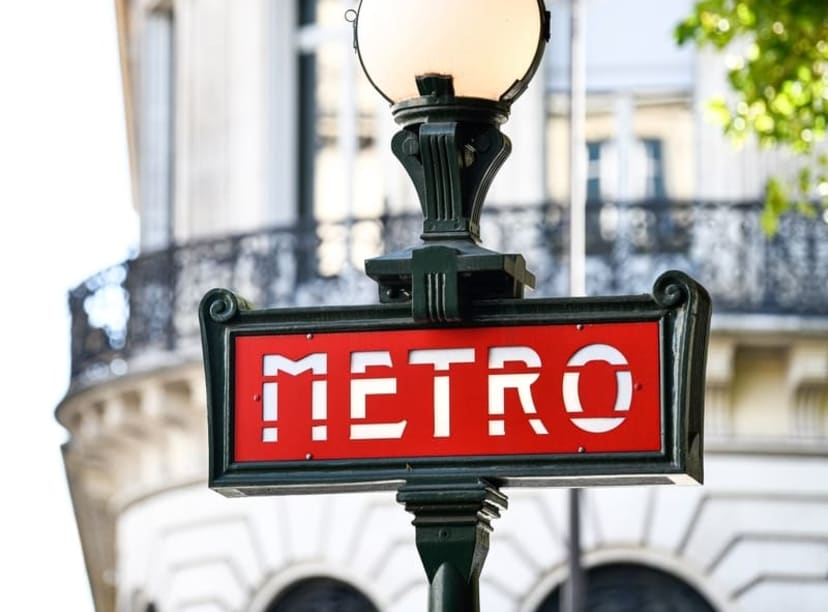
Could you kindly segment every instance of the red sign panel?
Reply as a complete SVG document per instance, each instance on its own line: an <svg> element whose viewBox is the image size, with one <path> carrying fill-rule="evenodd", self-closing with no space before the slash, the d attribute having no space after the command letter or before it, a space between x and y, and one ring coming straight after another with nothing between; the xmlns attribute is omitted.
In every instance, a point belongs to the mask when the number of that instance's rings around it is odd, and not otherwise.
<svg viewBox="0 0 828 612"><path fill-rule="evenodd" d="M536 325L454 329L429 329L282 335L239 335L235 337L233 433L235 462L297 460L367 459L642 452L662 450L659 325L656 321L575 325Z"/></svg>

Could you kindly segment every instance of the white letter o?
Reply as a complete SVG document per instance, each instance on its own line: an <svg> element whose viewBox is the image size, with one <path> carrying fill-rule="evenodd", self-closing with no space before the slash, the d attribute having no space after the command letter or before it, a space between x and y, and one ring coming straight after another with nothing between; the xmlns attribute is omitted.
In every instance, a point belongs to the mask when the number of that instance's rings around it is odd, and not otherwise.
<svg viewBox="0 0 828 612"><path fill-rule="evenodd" d="M612 365L629 365L626 357L615 347L605 344L591 344L580 349L568 360L567 367L581 367L592 361L604 361ZM584 412L579 393L580 371L563 373L562 387L565 410L572 415ZM606 433L615 429L625 420L625 416L615 417L596 417L570 416L572 423L581 430L593 433ZM632 402L632 378L630 370L617 370L616 375L617 388L613 412L628 413Z"/></svg>

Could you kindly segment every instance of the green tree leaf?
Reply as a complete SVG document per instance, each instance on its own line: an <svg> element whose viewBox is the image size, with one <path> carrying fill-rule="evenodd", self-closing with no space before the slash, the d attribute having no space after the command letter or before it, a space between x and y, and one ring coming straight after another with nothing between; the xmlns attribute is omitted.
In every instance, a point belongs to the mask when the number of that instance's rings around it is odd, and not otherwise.
<svg viewBox="0 0 828 612"><path fill-rule="evenodd" d="M823 179L828 172L828 162L823 155L815 160L812 154L815 146L824 141L828 127L828 0L697 0L691 13L676 26L674 34L678 43L734 52L731 42L738 39L741 52L729 65L727 78L736 100L730 105L720 98L711 100L708 107L713 121L721 125L725 133L739 143L754 135L762 146L785 148L799 155L800 170L796 179L785 185L778 177L768 182L762 224L771 233L778 228L778 217L790 211L814 215L814 201L828 207L828 181Z"/></svg>

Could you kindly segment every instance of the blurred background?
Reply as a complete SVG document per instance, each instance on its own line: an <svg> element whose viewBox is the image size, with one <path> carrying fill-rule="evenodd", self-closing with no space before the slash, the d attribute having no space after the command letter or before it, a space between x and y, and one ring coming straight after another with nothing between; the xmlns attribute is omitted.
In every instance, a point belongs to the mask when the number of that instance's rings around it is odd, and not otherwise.
<svg viewBox="0 0 828 612"><path fill-rule="evenodd" d="M138 221L132 204L114 4L110 2L67 3L60 0L35 0L21 3L0 3L0 196L7 217L0 225L0 266L8 291L0 306L5 328L0 355L0 377L4 391L4 425L0 433L0 454L4 468L3 519L0 525L0 558L5 569L3 606L21 610L65 609L81 612L94 610L60 451L67 432L54 420L54 409L68 387L70 363L67 291L92 274L133 254L138 244Z"/></svg>
<svg viewBox="0 0 828 612"><path fill-rule="evenodd" d="M1 450L8 479L2 555L14 568L6 596L19 608L143 612L422 610L427 589L408 516L389 494L227 500L206 489L206 414L196 307L202 295L215 285L233 289L260 307L375 302L377 288L361 273L363 259L413 244L420 230L417 197L388 145L395 128L387 105L367 82L352 51L348 0L125 0L82 4L34 0L0 8L0 65L6 84L0 103L0 199L11 211L0 232L4 276L12 280L1 310L12 338L0 355L9 400ZM588 583L587 610L823 610L828 594L828 229L822 208L786 215L779 197L769 223L766 202L769 185L800 184L803 160L816 168L804 189L817 201L828 183L819 176L824 143L802 155L760 147L749 137L737 149L709 117L711 97L739 107L726 78L750 47L741 39L724 51L675 42L675 28L694 11L691 0L581 0L584 33L587 290L592 296L649 292L656 277L670 267L685 270L709 289L715 303L706 392L706 485L694 488L589 489L581 497L583 559ZM485 247L523 254L538 279L536 297L568 294L570 0L548 0L553 35L538 74L504 127L515 147L490 192L481 228ZM510 508L497 523L481 583L484 610L556 611L567 560L567 499L564 490L509 490ZM712 29L726 33L736 23L717 17Z"/></svg>

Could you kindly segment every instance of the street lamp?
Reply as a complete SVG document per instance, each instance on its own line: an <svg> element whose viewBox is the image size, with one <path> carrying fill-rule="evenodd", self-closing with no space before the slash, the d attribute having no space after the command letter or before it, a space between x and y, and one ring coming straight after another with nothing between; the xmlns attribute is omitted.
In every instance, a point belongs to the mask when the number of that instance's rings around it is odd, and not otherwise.
<svg viewBox="0 0 828 612"><path fill-rule="evenodd" d="M440 323L465 320L470 303L487 299L523 297L524 287L534 287L534 276L527 271L523 255L497 253L479 246L479 221L483 202L494 176L510 152L511 143L498 127L507 120L512 103L526 88L540 62L549 34L549 15L542 0L361 0L358 10L350 15L354 23L354 46L370 83L390 102L393 116L402 129L392 137L392 149L415 184L424 217L421 245L366 261L366 273L379 284L380 302L411 302L412 318L417 322ZM416 542L429 582L429 611L434 612L479 612L479 574L488 551L491 522L508 503L497 484L481 478L435 481L411 476L399 490L397 498L415 516Z"/></svg>
<svg viewBox="0 0 828 612"><path fill-rule="evenodd" d="M711 306L705 290L681 272L667 272L656 281L652 295L598 299L518 299L534 281L521 255L496 253L480 247L478 221L486 191L511 147L499 127L538 66L550 25L542 0L365 0L352 13L356 49L370 79L388 101L401 130L392 138L392 148L416 186L424 214L422 245L366 261L366 272L379 283L382 305L254 310L234 293L218 288L203 297L200 312L210 415L210 487L230 496L397 489L397 500L414 516L415 542L429 582L429 612L479 612L479 580L494 520L507 505L504 486L579 486L583 484L663 484L702 480L704 368ZM617 384L597 384L602 400L591 411L607 405L634 421L616 434L582 427L579 370L593 360L613 365ZM506 425L507 394L513 415L527 420ZM288 399L289 409L279 407L280 397Z"/></svg>
<svg viewBox="0 0 828 612"><path fill-rule="evenodd" d="M520 255L491 252L479 246L479 217L487 189L511 147L499 127L538 66L550 25L541 0L363 0L351 16L359 58L402 129L392 138L392 148L416 186L424 214L422 245L366 261L366 272L379 283L382 304L256 310L232 292L217 288L203 297L199 312L205 358L210 436L210 487L229 496L340 492L397 489L397 500L414 516L415 542L429 582L429 612L479 612L479 580L494 520L507 505L504 486L579 486L583 484L663 484L702 480L704 368L711 306L705 290L681 272L665 273L656 282L652 296L627 296L604 300L518 299L534 281ZM607 405L634 421L616 434L582 427L579 371L591 361L604 361L613 366L617 384L598 384L600 399L591 411ZM518 421L506 423L507 396Z"/></svg>
<svg viewBox="0 0 828 612"><path fill-rule="evenodd" d="M392 104L391 112L402 129L392 138L392 151L400 160L415 185L424 215L422 245L366 261L366 273L379 283L381 303L411 301L414 320L440 322L461 320L468 304L477 299L523 297L524 286L534 287L534 279L520 254L501 254L479 246L479 219L485 196L495 175L512 148L509 140L498 128L508 118L511 104L526 88L538 66L549 35L549 15L541 0L361 0L358 10L350 15L354 25L354 45L365 73L376 89Z"/></svg>

